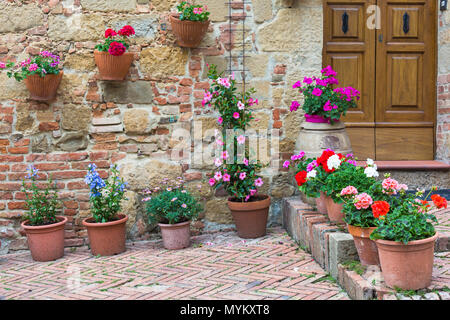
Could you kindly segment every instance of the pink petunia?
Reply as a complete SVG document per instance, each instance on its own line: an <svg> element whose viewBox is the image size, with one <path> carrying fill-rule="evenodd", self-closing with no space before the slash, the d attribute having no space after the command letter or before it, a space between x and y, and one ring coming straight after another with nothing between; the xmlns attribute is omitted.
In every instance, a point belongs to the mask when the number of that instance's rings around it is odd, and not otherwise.
<svg viewBox="0 0 450 320"><path fill-rule="evenodd" d="M221 124L223 123L223 118L221 117L220 116L217 120L218 123Z"/></svg>
<svg viewBox="0 0 450 320"><path fill-rule="evenodd" d="M239 119L240 115L238 112L234 112L233 114L233 118L235 119Z"/></svg>
<svg viewBox="0 0 450 320"><path fill-rule="evenodd" d="M259 178L255 180L255 184L257 187L261 187L264 183L262 179L263 178Z"/></svg>
<svg viewBox="0 0 450 320"><path fill-rule="evenodd" d="M240 181L241 180L244 180L246 177L246 172L241 172L239 176Z"/></svg>
<svg viewBox="0 0 450 320"><path fill-rule="evenodd" d="M217 181L213 178L210 178L209 181L210 186L213 186L216 182Z"/></svg>
<svg viewBox="0 0 450 320"><path fill-rule="evenodd" d="M222 173L219 171L217 171L214 176L215 180L220 181L222 178Z"/></svg>
<svg viewBox="0 0 450 320"><path fill-rule="evenodd" d="M225 182L229 182L230 180L230 175L226 173L223 175L223 181Z"/></svg>
<svg viewBox="0 0 450 320"><path fill-rule="evenodd" d="M285 161L283 165L284 168L288 168L290 164L290 162L289 161Z"/></svg>
<svg viewBox="0 0 450 320"><path fill-rule="evenodd" d="M238 144L244 144L246 139L244 135L241 135L237 137L237 140Z"/></svg>

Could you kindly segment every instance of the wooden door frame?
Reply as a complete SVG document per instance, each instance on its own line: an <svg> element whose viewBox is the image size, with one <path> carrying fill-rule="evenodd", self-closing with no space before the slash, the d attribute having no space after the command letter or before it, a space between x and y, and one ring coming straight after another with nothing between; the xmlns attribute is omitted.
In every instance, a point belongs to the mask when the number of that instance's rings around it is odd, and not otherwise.
<svg viewBox="0 0 450 320"><path fill-rule="evenodd" d="M432 71L432 79L434 79L433 94L434 103L433 132L433 161L436 157L437 144L437 140L436 133L437 135L438 101L438 82L437 82L439 62L438 57L438 49L439 51L438 43L439 21L439 7L436 0L426 0L429 1L434 1L434 13L435 15L433 27L434 27L434 31L432 35L434 45L433 52L433 58L435 67ZM323 33L322 63L322 67L325 67L326 46L325 41L325 30L327 30L326 22L324 18L323 19L322 23ZM322 5L323 17L325 16L325 8L327 4L327 0L322 0ZM342 0L343 4L352 2L352 0ZM387 0L375 0L376 3L383 1L389 1ZM377 57L375 52L375 67L376 65ZM377 35L377 30L375 33L375 38ZM410 0L405 0L403 1L407 2ZM374 41L377 41L376 37Z"/></svg>

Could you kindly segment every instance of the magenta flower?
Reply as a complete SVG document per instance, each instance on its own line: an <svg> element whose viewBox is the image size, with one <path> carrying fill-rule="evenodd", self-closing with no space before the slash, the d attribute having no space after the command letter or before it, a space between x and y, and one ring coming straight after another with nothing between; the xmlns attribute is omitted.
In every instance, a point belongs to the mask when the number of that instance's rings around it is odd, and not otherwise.
<svg viewBox="0 0 450 320"><path fill-rule="evenodd" d="M222 174L219 170L218 172L216 172L214 176L215 180L220 181L222 178Z"/></svg>
<svg viewBox="0 0 450 320"><path fill-rule="evenodd" d="M229 182L230 180L230 175L226 173L223 175L223 181L225 182Z"/></svg>
<svg viewBox="0 0 450 320"><path fill-rule="evenodd" d="M0 62L0 69L2 69L6 68L6 64L2 62Z"/></svg>
<svg viewBox="0 0 450 320"><path fill-rule="evenodd" d="M322 94L322 90L318 88L314 88L312 92L312 96L313 95L320 97Z"/></svg>
<svg viewBox="0 0 450 320"><path fill-rule="evenodd" d="M293 89L298 88L302 87L301 86L301 81L297 81L292 87Z"/></svg>
<svg viewBox="0 0 450 320"><path fill-rule="evenodd" d="M234 112L233 114L233 118L238 119L239 119L240 116L238 112Z"/></svg>
<svg viewBox="0 0 450 320"><path fill-rule="evenodd" d="M223 122L223 118L221 117L220 116L217 120L219 124L222 124Z"/></svg>
<svg viewBox="0 0 450 320"><path fill-rule="evenodd" d="M329 100L328 100L323 107L323 110L326 111L331 111L333 109Z"/></svg>
<svg viewBox="0 0 450 320"><path fill-rule="evenodd" d="M244 172L240 173L239 178L240 180L244 180L246 178L246 174L247 173Z"/></svg>
<svg viewBox="0 0 450 320"><path fill-rule="evenodd" d="M290 164L290 162L289 161L285 161L283 165L284 168L288 168Z"/></svg>
<svg viewBox="0 0 450 320"><path fill-rule="evenodd" d="M259 178L255 180L255 184L257 187L261 187L264 183L262 179L263 178Z"/></svg>
<svg viewBox="0 0 450 320"><path fill-rule="evenodd" d="M243 162L247 167L249 164L249 160L245 158L244 158Z"/></svg>
<svg viewBox="0 0 450 320"><path fill-rule="evenodd" d="M308 77L305 77L303 81L303 83L308 84L308 85L312 83L313 81L313 79Z"/></svg>
<svg viewBox="0 0 450 320"><path fill-rule="evenodd" d="M36 71L38 69L38 65L36 63L34 63L32 64L28 67L29 72L30 71Z"/></svg>
<svg viewBox="0 0 450 320"><path fill-rule="evenodd" d="M290 111L292 112L298 110L299 106L300 106L299 102L294 100L294 102L293 100L290 107Z"/></svg>
<svg viewBox="0 0 450 320"><path fill-rule="evenodd" d="M213 186L216 182L217 181L213 178L210 178L209 181L210 186Z"/></svg>

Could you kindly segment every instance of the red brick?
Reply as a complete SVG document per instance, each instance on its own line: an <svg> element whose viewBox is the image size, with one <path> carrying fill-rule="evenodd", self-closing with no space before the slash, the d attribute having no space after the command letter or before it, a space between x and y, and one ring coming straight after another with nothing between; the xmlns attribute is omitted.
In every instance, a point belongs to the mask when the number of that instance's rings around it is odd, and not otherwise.
<svg viewBox="0 0 450 320"><path fill-rule="evenodd" d="M54 131L59 129L59 124L56 122L41 122L39 125L39 130L42 131Z"/></svg>
<svg viewBox="0 0 450 320"><path fill-rule="evenodd" d="M8 147L8 152L12 154L27 154L29 150L28 147L10 147L9 149Z"/></svg>
<svg viewBox="0 0 450 320"><path fill-rule="evenodd" d="M48 171L65 170L70 169L69 165L64 163L41 163L33 165L38 169L44 171Z"/></svg>
<svg viewBox="0 0 450 320"><path fill-rule="evenodd" d="M8 209L13 210L22 209L26 209L26 202L8 202Z"/></svg>
<svg viewBox="0 0 450 320"><path fill-rule="evenodd" d="M84 178L86 174L86 171L62 171L58 172L54 172L52 175L54 180L55 179L69 179L80 178Z"/></svg>
<svg viewBox="0 0 450 320"><path fill-rule="evenodd" d="M63 203L66 208L71 209L77 209L78 207L78 202L74 201L64 201Z"/></svg>
<svg viewBox="0 0 450 320"><path fill-rule="evenodd" d="M0 155L0 163L5 162L23 162L24 158L24 156L22 155L18 156L6 155Z"/></svg>
<svg viewBox="0 0 450 320"><path fill-rule="evenodd" d="M88 187L84 181L78 181L76 182L68 182L67 184L67 188L71 190L85 189L89 188Z"/></svg>
<svg viewBox="0 0 450 320"><path fill-rule="evenodd" d="M180 85L185 86L192 86L193 82L193 80L189 78L184 78L180 81Z"/></svg>
<svg viewBox="0 0 450 320"><path fill-rule="evenodd" d="M108 151L97 151L95 152L90 152L89 155L89 159L94 161L97 160L103 160L108 159Z"/></svg>
<svg viewBox="0 0 450 320"><path fill-rule="evenodd" d="M75 161L84 160L88 158L88 153L86 152L80 152L76 153L72 153L56 154L51 154L47 155L46 159L49 161Z"/></svg>

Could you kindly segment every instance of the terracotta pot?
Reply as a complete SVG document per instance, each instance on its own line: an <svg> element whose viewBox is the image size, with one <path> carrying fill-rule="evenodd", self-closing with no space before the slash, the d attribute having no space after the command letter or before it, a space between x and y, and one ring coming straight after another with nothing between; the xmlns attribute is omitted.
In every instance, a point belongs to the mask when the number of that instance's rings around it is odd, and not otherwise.
<svg viewBox="0 0 450 320"><path fill-rule="evenodd" d="M326 118L322 116L318 115L315 115L305 114L305 120L306 122L315 123L331 123L331 118ZM338 122L340 120L338 119L333 119L334 122Z"/></svg>
<svg viewBox="0 0 450 320"><path fill-rule="evenodd" d="M65 225L67 221L67 217L57 216L58 222L50 225L35 226L27 225L29 220L24 221L21 225L26 232L28 244L33 260L38 261L50 261L58 259L64 256L64 251Z"/></svg>
<svg viewBox="0 0 450 320"><path fill-rule="evenodd" d="M326 201L327 211L328 217L331 222L342 223L344 223L343 218L344 218L343 205L344 204L335 203L333 199L329 196L326 196Z"/></svg>
<svg viewBox="0 0 450 320"><path fill-rule="evenodd" d="M349 225L348 224L348 229L349 233L353 236L355 245L359 256L360 261L362 265L379 265L379 261L378 250L376 245L374 241L369 238L371 233L377 228L375 227L369 227L365 228Z"/></svg>
<svg viewBox="0 0 450 320"><path fill-rule="evenodd" d="M318 212L323 214L327 214L327 205L326 196L321 190L320 192L320 196L319 198L315 198L316 206L317 206L317 210Z"/></svg>
<svg viewBox="0 0 450 320"><path fill-rule="evenodd" d="M194 48L199 46L207 31L209 26L210 22L209 20L204 22L184 20L179 20L179 14L174 14L170 16L170 21L172 28L172 30L177 40L178 46L185 47Z"/></svg>
<svg viewBox="0 0 450 320"><path fill-rule="evenodd" d="M59 74L49 74L41 78L39 75L28 75L24 81L26 86L30 93L30 98L34 100L43 101L48 101L53 100L56 96L57 91L63 76L63 71L59 71Z"/></svg>
<svg viewBox="0 0 450 320"><path fill-rule="evenodd" d="M239 202L231 201L232 198L229 198L227 204L232 213L233 219L236 225L238 235L242 238L256 238L264 236L266 233L266 227L271 200L269 196L265 195L258 195L260 200L249 202Z"/></svg>
<svg viewBox="0 0 450 320"><path fill-rule="evenodd" d="M119 215L119 220L103 223L96 223L93 218L87 218L82 221L83 225L87 228L91 251L93 255L109 256L121 253L126 250L125 244L126 236L126 222L129 218L125 215Z"/></svg>
<svg viewBox="0 0 450 320"><path fill-rule="evenodd" d="M190 225L191 221L184 222L175 224L158 224L161 230L164 248L171 250L176 250L186 248L190 246Z"/></svg>
<svg viewBox="0 0 450 320"><path fill-rule="evenodd" d="M127 75L134 58L134 54L126 51L123 55L119 56L113 56L107 52L103 52L95 50L94 53L94 58L100 74L100 78L103 80L124 80Z"/></svg>
<svg viewBox="0 0 450 320"><path fill-rule="evenodd" d="M404 290L417 290L430 286L432 274L434 257L434 248L435 242L438 236L438 232L432 237L420 240L410 241L406 245L400 242L381 240L375 240L378 249L381 268L386 285L392 288L397 287Z"/></svg>

